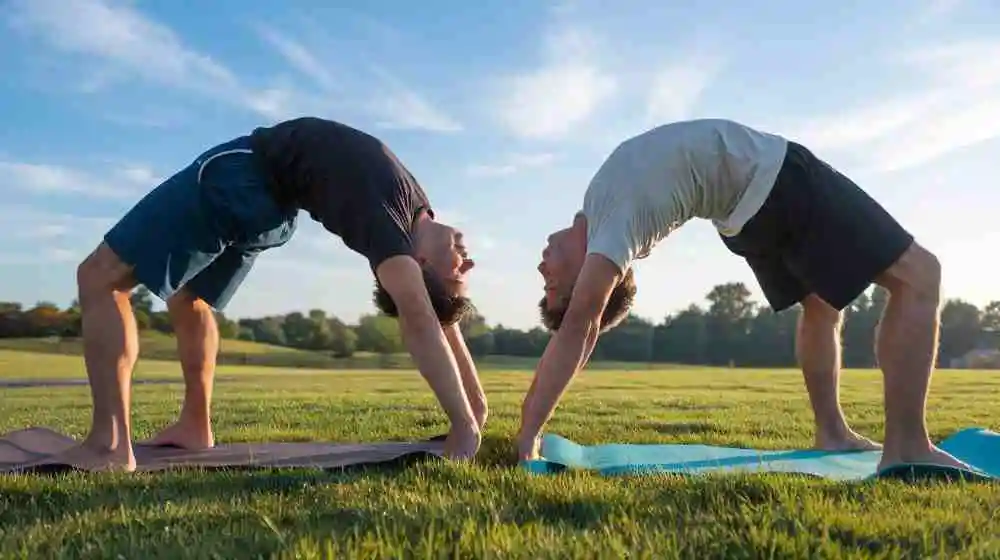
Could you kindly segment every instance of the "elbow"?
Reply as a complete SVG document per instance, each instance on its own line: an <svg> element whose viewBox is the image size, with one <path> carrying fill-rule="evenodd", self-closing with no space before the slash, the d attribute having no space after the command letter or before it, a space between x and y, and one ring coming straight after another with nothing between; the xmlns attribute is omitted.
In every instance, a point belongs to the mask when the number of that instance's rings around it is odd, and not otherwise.
<svg viewBox="0 0 1000 560"><path fill-rule="evenodd" d="M560 331L566 331L570 334L587 339L595 337L599 334L601 326L599 315L576 313L568 313L560 327Z"/></svg>

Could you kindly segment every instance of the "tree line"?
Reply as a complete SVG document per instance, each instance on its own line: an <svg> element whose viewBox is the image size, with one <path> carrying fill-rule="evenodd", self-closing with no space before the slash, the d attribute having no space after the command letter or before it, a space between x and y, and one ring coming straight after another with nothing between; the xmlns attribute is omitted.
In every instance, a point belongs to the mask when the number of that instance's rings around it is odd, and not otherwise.
<svg viewBox="0 0 1000 560"><path fill-rule="evenodd" d="M778 314L753 299L745 284L737 282L714 286L704 300L655 322L634 314L601 338L591 359L630 362L652 362L747 367L783 367L795 365L795 336L799 306ZM384 354L403 352L404 348L395 319L378 314L364 315L353 325L316 308L307 312L234 320L217 313L221 337L237 339L318 352L344 359L360 351ZM948 368L979 350L998 352L1000 348L1000 299L981 308L960 299L950 299L943 305L938 365ZM80 333L80 311L75 301L64 309L51 302L40 302L28 309L15 302L0 302L0 338L53 337L78 337ZM471 352L478 357L496 355L540 357L551 334L539 327L526 330L488 324L484 316L473 312L460 323ZM859 297L846 310L842 332L843 362L846 367L874 367L873 335L888 296L884 290L877 287ZM171 325L166 311L154 311L150 293L141 287L130 296L140 329L171 333ZM998 363L982 367L1000 367Z"/></svg>

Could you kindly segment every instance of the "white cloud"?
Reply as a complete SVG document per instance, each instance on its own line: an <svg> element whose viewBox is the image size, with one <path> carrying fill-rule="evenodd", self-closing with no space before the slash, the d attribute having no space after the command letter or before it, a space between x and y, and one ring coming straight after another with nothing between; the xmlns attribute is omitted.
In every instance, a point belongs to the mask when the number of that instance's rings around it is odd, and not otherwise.
<svg viewBox="0 0 1000 560"><path fill-rule="evenodd" d="M54 238L66 235L88 234L108 228L114 223L114 219L107 217L91 217L52 212L29 205L13 204L8 204L0 208L0 221L11 228L13 236Z"/></svg>
<svg viewBox="0 0 1000 560"><path fill-rule="evenodd" d="M928 0L922 5L918 5L914 19L914 23L919 24L924 24L938 20L956 11L964 2L964 0Z"/></svg>
<svg viewBox="0 0 1000 560"><path fill-rule="evenodd" d="M148 190L163 182L166 178L159 175L147 166L141 165L129 165L112 171L112 173L124 183L135 186L137 189Z"/></svg>
<svg viewBox="0 0 1000 560"><path fill-rule="evenodd" d="M349 86L331 70L329 65L304 44L265 25L255 25L256 32L293 69L311 79L312 88L289 81L278 83L264 79L259 87L251 87L224 64L186 44L173 29L144 15L129 2L110 0L8 0L7 18L13 27L62 52L78 56L87 63L85 72L78 85L83 92L96 93L118 83L134 80L196 94L255 113L270 120L279 120L307 114L321 114L336 109L340 114L349 108L362 111L373 117L376 126L387 129L424 130L447 133L464 130L462 124L419 92L377 69L369 69L374 79L360 80L352 73L355 82L370 83L374 87L344 95Z"/></svg>
<svg viewBox="0 0 1000 560"><path fill-rule="evenodd" d="M127 4L100 0L10 0L8 7L15 25L38 34L53 46L62 50L91 56L145 80L183 87L222 89L228 91L238 89L238 82L229 70L209 57L186 47L171 29L147 18Z"/></svg>
<svg viewBox="0 0 1000 560"><path fill-rule="evenodd" d="M169 27L142 14L129 3L110 0L8 0L7 16L14 28L36 37L57 50L84 57L91 63L81 84L84 91L95 92L106 88L114 83L132 79L207 96L221 102L234 105L268 118L289 111L276 106L277 101L291 102L300 100L295 94L270 90L258 91L244 85L230 69L210 56L190 47Z"/></svg>
<svg viewBox="0 0 1000 560"><path fill-rule="evenodd" d="M463 212L450 208L435 208L436 221L447 224L458 229L462 232L464 239L472 258L478 261L480 255L494 251L501 246L500 237L494 234L485 222L471 218ZM505 250L511 247L504 246Z"/></svg>
<svg viewBox="0 0 1000 560"><path fill-rule="evenodd" d="M434 132L449 133L462 131L463 127L458 121L432 105L429 101L413 90L393 85L390 92L377 99L369 105L369 109L375 114L377 119L376 126L385 129L416 130L425 130Z"/></svg>
<svg viewBox="0 0 1000 560"><path fill-rule="evenodd" d="M66 225L57 223L51 223L47 224L43 223L30 226L28 229L16 231L11 235L15 238L26 239L47 239L58 238L63 236L71 231Z"/></svg>
<svg viewBox="0 0 1000 560"><path fill-rule="evenodd" d="M890 58L889 62L914 74L921 82L917 87L899 88L903 93L840 113L803 121L786 129L786 133L819 150L844 153L858 159L861 165L877 171L894 171L921 165L934 159L968 146L1000 136L1000 40L954 43L919 48Z"/></svg>
<svg viewBox="0 0 1000 560"><path fill-rule="evenodd" d="M49 262L69 262L80 259L82 255L77 251L56 247L48 248L43 251L42 256Z"/></svg>
<svg viewBox="0 0 1000 560"><path fill-rule="evenodd" d="M369 69L378 85L378 93L362 94L367 100L361 104L362 110L372 115L376 121L375 126L386 129L419 130L447 133L462 131L463 127L455 118L447 114L415 90L405 86L388 72L376 68ZM268 26L258 25L256 29L263 39L294 69L311 80L320 91L312 97L321 97L342 99L349 96L348 88L343 79L338 79L330 69L330 64L322 60L306 45ZM266 96L257 96L255 103L259 110L268 114L277 114L279 107L294 105L288 98L292 93L285 91L272 91Z"/></svg>
<svg viewBox="0 0 1000 560"><path fill-rule="evenodd" d="M662 67L653 78L647 100L646 117L650 122L658 124L688 118L693 108L713 80L722 69L722 58L689 54L677 61Z"/></svg>
<svg viewBox="0 0 1000 560"><path fill-rule="evenodd" d="M140 108L133 110L117 106L110 110L102 111L101 117L108 121L119 125L160 129L171 128L191 119L190 115L176 109L161 106Z"/></svg>
<svg viewBox="0 0 1000 560"><path fill-rule="evenodd" d="M101 234L114 224L115 219L99 217L85 217L51 212L34 207L24 205L8 204L0 209L0 223L4 224L7 230L6 240L16 242L11 245L0 244L0 265L25 265L29 264L62 263L81 260L99 241ZM32 244L30 250L23 250L24 243Z"/></svg>
<svg viewBox="0 0 1000 560"><path fill-rule="evenodd" d="M334 75L326 64L320 60L307 48L303 44L288 37L265 25L258 25L254 27L262 38L292 67L314 81L325 90L334 91L340 89L340 85Z"/></svg>
<svg viewBox="0 0 1000 560"><path fill-rule="evenodd" d="M545 153L529 154L511 154L498 163L490 164L474 164L467 167L466 171L469 176L476 177L499 177L512 175L526 169L536 168L548 165L554 162L556 155L546 152Z"/></svg>
<svg viewBox="0 0 1000 560"><path fill-rule="evenodd" d="M138 167L127 167L114 170L106 177L98 177L93 174L64 166L21 162L0 161L0 176L5 186L4 190L16 190L37 194L68 193L76 194L91 198L109 198L113 199L134 197L143 189L147 190L155 185L154 174L146 168Z"/></svg>
<svg viewBox="0 0 1000 560"><path fill-rule="evenodd" d="M663 58L662 49L653 53L642 47L623 46L606 41L600 33L578 24L565 23L576 17L577 5L563 4L552 10L558 23L543 38L543 51L540 64L521 73L502 77L491 84L497 92L493 108L498 122L514 135L526 140L562 140L583 131L589 143L605 144L598 137L611 135L614 143L620 142L622 131L633 132L651 125L690 117L691 112L723 67L726 59L700 43L687 47L669 50L668 58ZM613 116L597 119L597 112Z"/></svg>
<svg viewBox="0 0 1000 560"><path fill-rule="evenodd" d="M41 251L5 253L0 253L0 266L50 265L61 264L82 259L83 255L78 253L57 248L49 248Z"/></svg>
<svg viewBox="0 0 1000 560"><path fill-rule="evenodd" d="M612 73L601 67L595 55L594 39L581 29L566 26L551 33L544 40L545 49L542 65L532 70L500 79L497 85L501 93L496 106L498 120L514 135L531 139L557 139L566 135L575 127L587 121L603 102L610 98L618 89L618 81Z"/></svg>
<svg viewBox="0 0 1000 560"><path fill-rule="evenodd" d="M278 86L258 90L254 92L245 99L246 106L254 112L266 118L277 121L299 116L304 113L312 113L313 109L320 106L317 100L307 96L296 90Z"/></svg>

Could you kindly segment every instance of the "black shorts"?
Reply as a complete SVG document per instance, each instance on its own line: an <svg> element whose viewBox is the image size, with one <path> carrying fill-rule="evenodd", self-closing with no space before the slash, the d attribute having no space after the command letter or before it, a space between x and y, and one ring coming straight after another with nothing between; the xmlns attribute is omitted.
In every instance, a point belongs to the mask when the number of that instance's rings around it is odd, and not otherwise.
<svg viewBox="0 0 1000 560"><path fill-rule="evenodd" d="M799 144L789 141L786 156L772 191L761 208L734 237L721 237L732 252L745 258L752 269L769 304L777 313L798 303L810 294L815 294L836 309L841 310L848 306L872 284L877 277L895 263L913 242L913 237L880 205L853 182Z"/></svg>

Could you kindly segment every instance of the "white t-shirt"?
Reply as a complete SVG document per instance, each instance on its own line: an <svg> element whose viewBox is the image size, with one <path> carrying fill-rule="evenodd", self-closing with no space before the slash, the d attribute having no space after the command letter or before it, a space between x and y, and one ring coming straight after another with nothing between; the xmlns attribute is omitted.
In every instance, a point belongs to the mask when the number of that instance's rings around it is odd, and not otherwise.
<svg viewBox="0 0 1000 560"><path fill-rule="evenodd" d="M648 256L653 247L673 230L695 217L710 220L722 235L734 237L761 207L772 189L786 154L787 140L779 136L754 130L734 122L720 119L704 119L666 124L621 143L599 169L587 188L582 211L588 222L588 253L604 254L624 271L636 260Z"/></svg>

